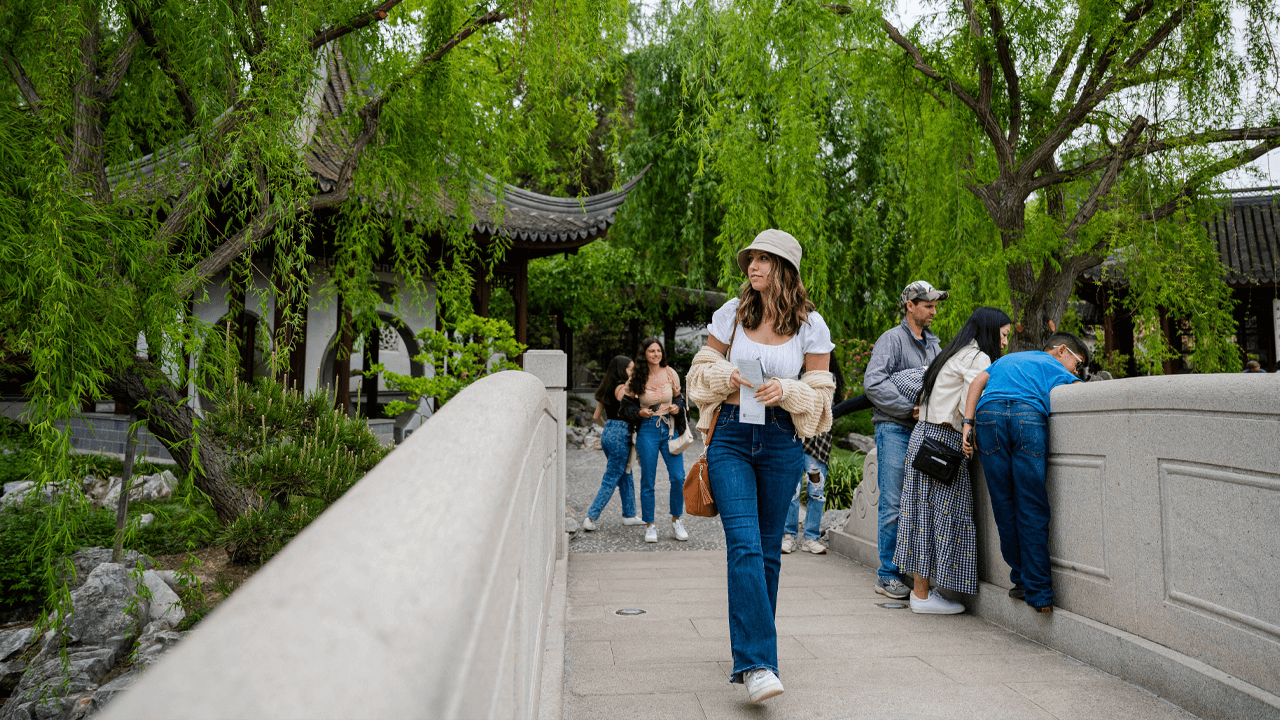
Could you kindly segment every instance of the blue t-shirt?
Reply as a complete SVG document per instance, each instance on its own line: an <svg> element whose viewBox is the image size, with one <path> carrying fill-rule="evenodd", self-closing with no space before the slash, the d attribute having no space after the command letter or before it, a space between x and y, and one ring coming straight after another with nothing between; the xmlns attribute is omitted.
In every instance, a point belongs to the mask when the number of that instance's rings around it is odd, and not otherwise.
<svg viewBox="0 0 1280 720"><path fill-rule="evenodd" d="M1067 371L1061 363L1047 352L1039 351L1024 351L1003 356L988 368L989 378L977 407L978 411L990 400L1008 400L1025 402L1038 408L1046 415L1050 414L1049 399L1051 390L1057 386L1078 382L1079 378Z"/></svg>

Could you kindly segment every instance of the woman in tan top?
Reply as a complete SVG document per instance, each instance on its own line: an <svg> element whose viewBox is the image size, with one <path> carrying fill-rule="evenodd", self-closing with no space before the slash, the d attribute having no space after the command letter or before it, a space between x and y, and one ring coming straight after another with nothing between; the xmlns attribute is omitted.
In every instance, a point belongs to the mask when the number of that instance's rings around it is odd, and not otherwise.
<svg viewBox="0 0 1280 720"><path fill-rule="evenodd" d="M644 541L654 543L658 538L655 523L655 493L657 461L660 455L666 466L670 482L669 501L673 532L676 540L687 541L689 537L681 519L684 512L683 486L685 475L682 456L669 453L668 442L674 435L673 416L681 411L674 401L680 394L680 381L677 373L668 366L665 350L656 337L649 337L642 342L634 361L634 367L627 391L629 395L639 398L641 422L636 433L636 451L641 470L641 515L647 526Z"/></svg>

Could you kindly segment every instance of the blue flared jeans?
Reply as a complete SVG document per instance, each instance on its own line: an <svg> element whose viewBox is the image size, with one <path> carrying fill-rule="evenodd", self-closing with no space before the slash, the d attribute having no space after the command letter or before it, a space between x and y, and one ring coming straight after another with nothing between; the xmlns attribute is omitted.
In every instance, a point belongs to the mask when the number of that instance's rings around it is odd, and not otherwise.
<svg viewBox="0 0 1280 720"><path fill-rule="evenodd" d="M667 424L661 417L655 416L643 421L638 428L636 437L637 457L641 470L641 507L644 523L654 524L655 508L655 491L658 457L663 458L670 481L669 508L671 516L678 518L682 516L684 511L683 485L685 478L682 455L672 455L667 447L671 432Z"/></svg>
<svg viewBox="0 0 1280 720"><path fill-rule="evenodd" d="M1002 557L1011 567L1010 582L1025 589L1025 602L1034 607L1050 606L1053 600L1052 580L1048 543L1050 511L1046 482L1046 461L1048 441L1047 416L1031 404L1007 400L991 400L982 404L976 415L976 430L978 453L984 472L999 536Z"/></svg>
<svg viewBox="0 0 1280 720"><path fill-rule="evenodd" d="M634 517L636 513L633 477L627 466L630 453L630 443L631 429L629 424L621 420L607 420L601 438L601 444L607 460L606 468L599 491L588 511L588 515L593 521L597 520L612 496L616 487L621 497L622 515L627 518Z"/></svg>
<svg viewBox="0 0 1280 720"><path fill-rule="evenodd" d="M743 672L764 667L778 674L775 616L780 568L780 546L785 518L796 487L796 479L804 469L804 452L789 413L777 407L767 407L765 425L752 425L738 422L739 406L726 404L722 407L707 456L712 495L721 517L726 539L729 621L733 663L732 682L742 682Z"/></svg>

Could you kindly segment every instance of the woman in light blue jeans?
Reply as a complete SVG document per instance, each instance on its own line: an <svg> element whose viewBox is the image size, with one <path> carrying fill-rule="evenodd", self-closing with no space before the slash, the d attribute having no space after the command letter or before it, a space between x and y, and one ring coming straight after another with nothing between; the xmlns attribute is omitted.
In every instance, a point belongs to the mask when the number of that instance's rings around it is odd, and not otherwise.
<svg viewBox="0 0 1280 720"><path fill-rule="evenodd" d="M638 525L643 523L636 515L633 480L628 464L631 445L632 426L620 416L621 399L632 370L632 361L624 356L616 356L611 362L605 376L595 394L597 405L594 420L605 425L600 442L607 459L607 465L600 488L583 522L583 529L589 531L597 529L596 521L611 498L616 487L621 497L623 525Z"/></svg>
<svg viewBox="0 0 1280 720"><path fill-rule="evenodd" d="M645 541L651 543L658 542L658 532L655 523L655 492L658 457L662 458L666 466L670 485L669 504L673 534L676 540L686 541L690 538L682 520L684 509L683 485L685 477L682 455L669 453L668 442L675 434L675 416L681 411L675 400L681 393L679 376L668 364L666 350L655 336L642 340L633 364L633 369L627 390L628 394L637 399L641 421L637 429L636 445L637 457L641 470L641 510L644 521L647 525Z"/></svg>

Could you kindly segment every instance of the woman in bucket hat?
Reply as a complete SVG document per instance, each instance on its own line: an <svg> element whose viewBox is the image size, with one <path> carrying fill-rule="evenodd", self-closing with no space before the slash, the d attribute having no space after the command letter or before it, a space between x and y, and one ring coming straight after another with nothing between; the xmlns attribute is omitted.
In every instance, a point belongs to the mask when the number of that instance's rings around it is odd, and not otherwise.
<svg viewBox="0 0 1280 720"><path fill-rule="evenodd" d="M759 702L783 692L778 672L775 618L783 525L799 474L804 470L802 439L830 430L834 381L828 367L833 346L828 328L808 298L799 274L803 248L791 234L772 229L763 231L738 254L738 265L747 276L738 296L725 303L712 317L707 343L694 358L686 383L690 397L700 408L699 430L705 434L716 423L707 457L711 489L726 535L730 635L734 665L730 682L746 684L751 702ZM751 424L740 419L740 392L749 392L766 406L764 425ZM766 379L758 388L743 380L735 364L750 359L759 360Z"/></svg>

